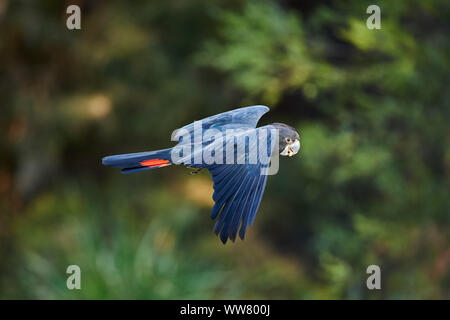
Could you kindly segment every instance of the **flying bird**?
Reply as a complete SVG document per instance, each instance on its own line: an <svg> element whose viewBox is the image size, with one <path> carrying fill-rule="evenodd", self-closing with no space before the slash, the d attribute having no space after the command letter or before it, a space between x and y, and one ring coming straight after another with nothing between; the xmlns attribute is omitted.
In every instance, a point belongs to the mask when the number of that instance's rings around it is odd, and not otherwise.
<svg viewBox="0 0 450 320"><path fill-rule="evenodd" d="M120 168L123 174L159 168L171 165L182 165L192 168L197 171L208 169L212 176L214 192L213 199L215 203L210 214L212 219L218 218L214 227L215 234L220 236L221 241L225 244L228 239L235 241L238 233L243 241L248 226L253 224L257 212L263 195L270 167L274 157L279 155L292 157L300 150L300 136L294 128L282 123L276 123L256 128L259 119L270 109L265 106L249 106L214 115L195 122L176 130L172 136L172 140L178 142L174 147L167 149L154 151L108 156L101 159L104 165Z"/></svg>

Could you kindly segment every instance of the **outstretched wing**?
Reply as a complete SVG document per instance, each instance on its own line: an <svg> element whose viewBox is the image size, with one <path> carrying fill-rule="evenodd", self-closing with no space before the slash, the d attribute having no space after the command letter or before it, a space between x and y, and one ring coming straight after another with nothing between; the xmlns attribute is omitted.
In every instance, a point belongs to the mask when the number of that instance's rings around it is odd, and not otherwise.
<svg viewBox="0 0 450 320"><path fill-rule="evenodd" d="M227 129L236 128L244 129L249 128L255 128L261 116L270 110L267 106L259 105L255 106L252 106L240 108L229 111L205 118L185 126L177 130L174 136L178 136L177 141L182 142L178 140L180 131L185 136L187 131L193 137L195 123L201 124L202 130L212 129L216 129L220 131L223 131Z"/></svg>
<svg viewBox="0 0 450 320"><path fill-rule="evenodd" d="M244 239L247 227L252 225L260 204L267 180L267 176L269 167L269 161L265 160L258 154L256 163L249 163L248 155L253 152L261 152L260 146L260 141L258 138L258 144L249 145L248 153L240 156L247 158L244 164L217 164L207 167L211 173L214 184L214 190L213 199L215 202L211 212L211 218L214 219L219 215L213 231L220 236L221 241L225 244L228 238L234 242L238 232L241 239ZM266 153L265 157L270 158L273 152L275 144L271 136L275 129L271 126L267 126L255 129L259 134L263 133L267 134L267 146L264 148Z"/></svg>

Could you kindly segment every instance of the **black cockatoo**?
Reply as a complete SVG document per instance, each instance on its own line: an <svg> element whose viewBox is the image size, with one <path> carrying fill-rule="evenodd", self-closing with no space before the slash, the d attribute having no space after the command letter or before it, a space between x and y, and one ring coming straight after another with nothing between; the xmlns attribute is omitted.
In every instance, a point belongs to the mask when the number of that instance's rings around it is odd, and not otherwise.
<svg viewBox="0 0 450 320"><path fill-rule="evenodd" d="M239 231L240 239L244 239L247 227L252 225L264 191L268 175L278 168L273 169L274 159L278 160L278 155L291 156L297 153L300 148L300 137L295 129L285 124L276 123L256 128L257 123L263 114L270 110L265 106L251 106L233 110L215 115L195 122L174 131L171 139L179 143L175 146L168 149L146 152L109 156L102 158L102 163L106 165L121 168L123 173L129 173L158 168L171 165L183 165L193 168L198 171L204 168L208 169L212 176L214 192L213 199L215 203L211 211L211 218L214 219L219 215L213 231L219 236L224 245L229 237L234 242Z"/></svg>

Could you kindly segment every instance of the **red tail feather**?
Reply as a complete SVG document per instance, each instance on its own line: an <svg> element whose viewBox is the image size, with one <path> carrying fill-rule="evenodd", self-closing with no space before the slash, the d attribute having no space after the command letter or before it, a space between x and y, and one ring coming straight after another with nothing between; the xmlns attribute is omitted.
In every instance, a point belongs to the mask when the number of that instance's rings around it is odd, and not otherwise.
<svg viewBox="0 0 450 320"><path fill-rule="evenodd" d="M140 162L140 165L148 167L153 167L165 165L169 165L170 163L170 161L161 159L149 159L151 160L147 160Z"/></svg>

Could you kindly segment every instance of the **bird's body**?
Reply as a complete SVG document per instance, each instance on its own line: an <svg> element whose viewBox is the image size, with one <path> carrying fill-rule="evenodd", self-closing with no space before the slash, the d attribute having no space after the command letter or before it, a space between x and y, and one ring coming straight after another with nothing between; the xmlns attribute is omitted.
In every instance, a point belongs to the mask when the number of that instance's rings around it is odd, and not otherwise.
<svg viewBox="0 0 450 320"><path fill-rule="evenodd" d="M121 168L123 173L128 173L158 168L174 164L187 166L200 169L205 168L210 171L214 185L213 199L215 203L210 214L213 220L220 214L213 231L219 235L224 244L228 238L235 241L238 231L240 236L243 240L248 226L252 225L264 191L270 167L270 161L273 156L278 154L291 156L299 151L300 145L298 133L291 127L284 124L276 123L256 128L257 123L262 115L270 109L264 106L253 106L236 109L200 120L176 130L171 138L179 143L173 148L155 151L111 156L103 158L103 164ZM278 144L278 152L273 152Z"/></svg>

